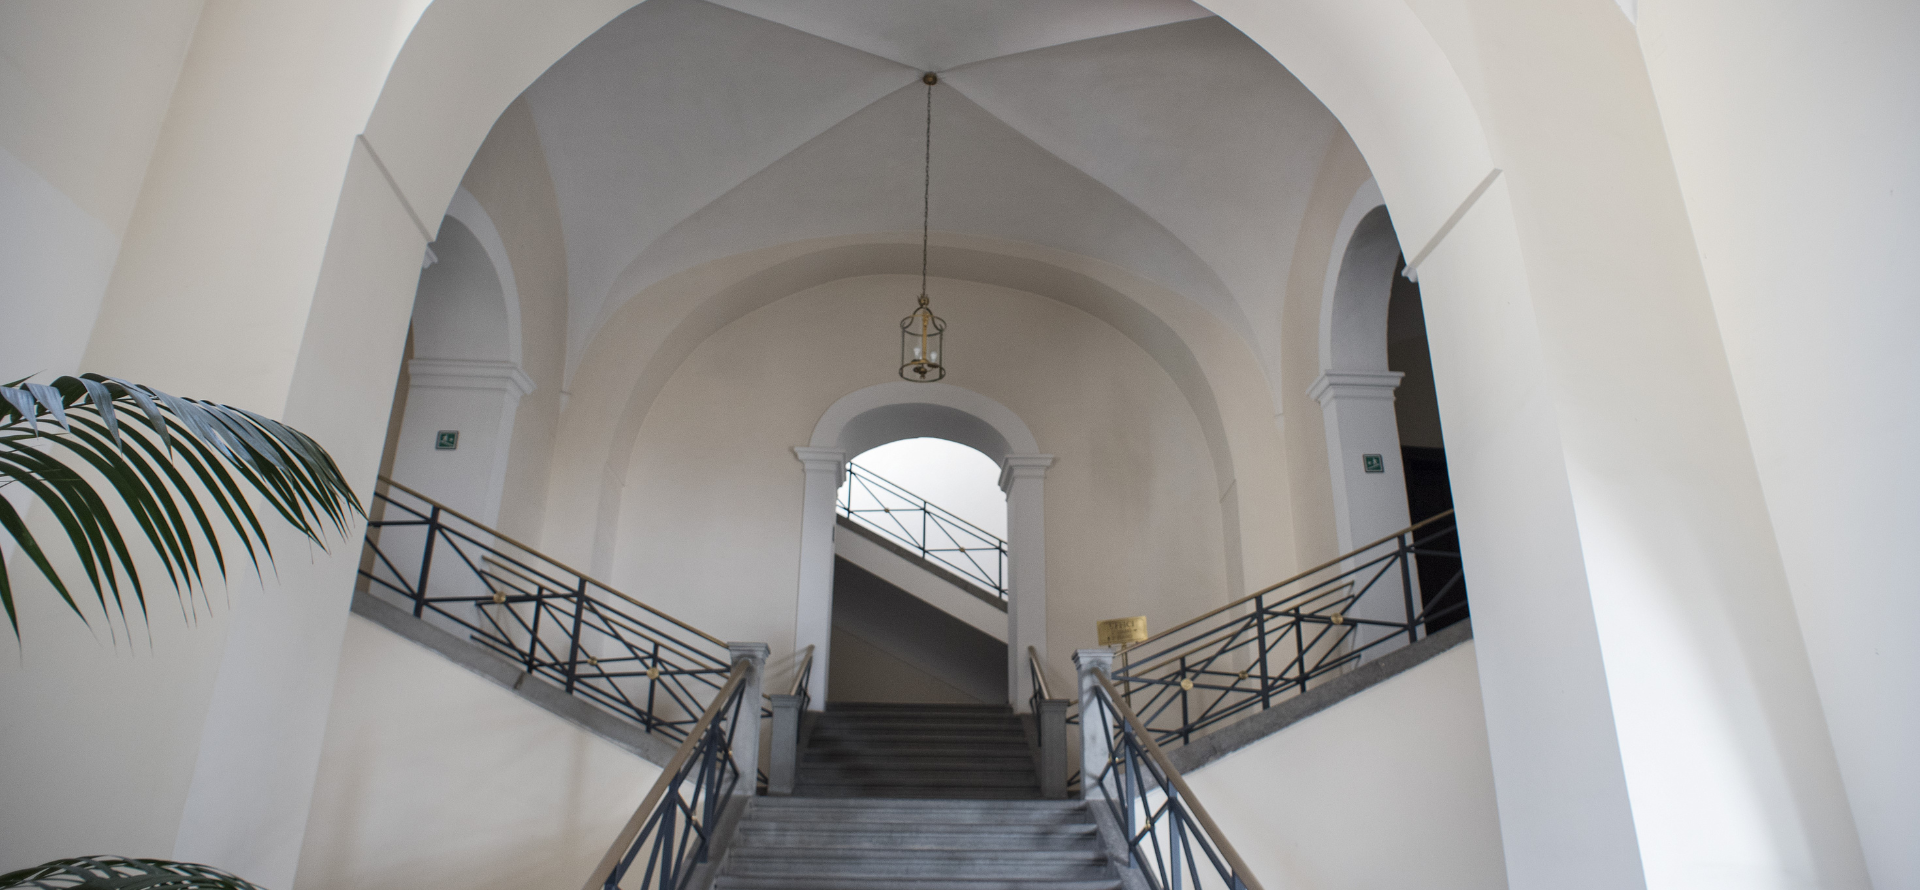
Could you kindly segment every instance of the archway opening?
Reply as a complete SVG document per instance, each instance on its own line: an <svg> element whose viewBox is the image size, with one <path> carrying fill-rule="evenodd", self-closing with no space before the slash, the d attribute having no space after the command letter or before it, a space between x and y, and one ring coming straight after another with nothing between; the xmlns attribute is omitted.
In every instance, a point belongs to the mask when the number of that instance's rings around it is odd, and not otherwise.
<svg viewBox="0 0 1920 890"><path fill-rule="evenodd" d="M974 448L942 438L920 437L891 442L862 452L850 461L837 501L828 701L962 704L1001 704L1007 702L1007 510L996 461Z"/></svg>

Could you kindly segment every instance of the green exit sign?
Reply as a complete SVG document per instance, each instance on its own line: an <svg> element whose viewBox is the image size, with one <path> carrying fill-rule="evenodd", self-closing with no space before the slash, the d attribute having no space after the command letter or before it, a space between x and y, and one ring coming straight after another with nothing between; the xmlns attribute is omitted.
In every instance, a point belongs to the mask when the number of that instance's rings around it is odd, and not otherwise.
<svg viewBox="0 0 1920 890"><path fill-rule="evenodd" d="M1385 464L1383 455L1379 454L1363 454L1363 469L1366 474L1373 474L1386 473Z"/></svg>
<svg viewBox="0 0 1920 890"><path fill-rule="evenodd" d="M434 447L438 450L454 450L458 448L459 430L442 430L437 432Z"/></svg>

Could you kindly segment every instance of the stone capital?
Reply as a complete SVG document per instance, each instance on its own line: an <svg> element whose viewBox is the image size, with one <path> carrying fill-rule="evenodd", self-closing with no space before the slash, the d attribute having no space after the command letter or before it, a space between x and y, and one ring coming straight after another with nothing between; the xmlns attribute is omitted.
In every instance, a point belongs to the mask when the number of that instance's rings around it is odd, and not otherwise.
<svg viewBox="0 0 1920 890"><path fill-rule="evenodd" d="M1353 400L1378 400L1391 401L1404 373L1391 371L1379 372L1338 371L1327 370L1309 388L1307 394L1325 407L1336 401Z"/></svg>
<svg viewBox="0 0 1920 890"><path fill-rule="evenodd" d="M1047 470L1054 463L1055 457L1049 454L1009 454L1002 460L1002 471L999 478L999 486L1004 493L1010 491L1013 481L1018 478L1044 478Z"/></svg>
<svg viewBox="0 0 1920 890"><path fill-rule="evenodd" d="M847 457L845 453L837 449L802 446L795 446L792 450L807 473L823 473L830 472L834 474L836 489L844 482Z"/></svg>
<svg viewBox="0 0 1920 890"><path fill-rule="evenodd" d="M531 393L535 387L531 379L513 361L417 358L408 361L409 387L427 389L462 389L498 392L509 395L516 399Z"/></svg>

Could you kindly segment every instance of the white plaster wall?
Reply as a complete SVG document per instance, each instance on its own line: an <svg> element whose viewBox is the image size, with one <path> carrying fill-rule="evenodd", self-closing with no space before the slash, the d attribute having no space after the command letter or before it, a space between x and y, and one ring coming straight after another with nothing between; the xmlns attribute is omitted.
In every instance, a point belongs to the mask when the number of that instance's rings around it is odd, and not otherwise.
<svg viewBox="0 0 1920 890"><path fill-rule="evenodd" d="M0 381L40 374L39 380L76 372L143 181L202 7L202 0L166 0L128 5L107 0L15 0L0 5L0 184L0 314Z"/></svg>
<svg viewBox="0 0 1920 890"><path fill-rule="evenodd" d="M1508 886L1474 644L1467 643L1187 775L1187 782L1264 887L1307 890L1484 890Z"/></svg>
<svg viewBox="0 0 1920 890"><path fill-rule="evenodd" d="M814 287L744 316L699 345L666 384L642 425L625 485L612 584L722 638L770 640L777 654L792 645L803 475L790 446L808 441L821 414L843 394L895 378L898 306L909 308L919 281L902 276L870 276ZM1043 451L1057 457L1047 477L1048 650L1062 654L1093 643L1095 620L1142 613L1161 628L1226 601L1226 561L1212 467L1198 422L1168 375L1124 335L1084 313L1046 298L975 283L936 280L932 286L936 310L949 322L950 382L1004 403L1030 425Z"/></svg>
<svg viewBox="0 0 1920 890"><path fill-rule="evenodd" d="M1847 0L1817 4L1712 0L1642 0L1637 34L1696 238L1784 569L1875 887L1920 887L1920 705L1920 649L1909 630L1920 622L1920 603L1907 556L1920 532L1920 467L1907 458L1920 440L1920 401L1914 394L1920 359L1909 334L1920 328L1920 285L1914 276L1911 247L1920 234L1920 60L1909 38L1920 31L1920 4L1883 0Z"/></svg>
<svg viewBox="0 0 1920 890"><path fill-rule="evenodd" d="M528 887L573 887L582 884L658 776L656 766L520 698L513 693L357 615L349 619L306 836L292 890L521 890Z"/></svg>

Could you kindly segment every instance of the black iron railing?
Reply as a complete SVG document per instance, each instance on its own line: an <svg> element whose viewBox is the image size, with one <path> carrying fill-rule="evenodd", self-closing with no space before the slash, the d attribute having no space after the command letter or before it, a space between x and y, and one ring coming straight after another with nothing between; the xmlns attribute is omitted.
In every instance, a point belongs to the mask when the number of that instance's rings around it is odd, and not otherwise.
<svg viewBox="0 0 1920 890"><path fill-rule="evenodd" d="M1258 882L1181 777L1103 671L1094 671L1097 682L1083 706L1083 717L1104 728L1105 751L1094 751L1085 770L1094 775L1086 797L1103 802L1125 835L1131 864L1154 890L1183 890L1220 887L1230 890L1262 890Z"/></svg>
<svg viewBox="0 0 1920 890"><path fill-rule="evenodd" d="M1027 659L1032 689L1029 700L1029 712L1038 714L1040 701L1056 698L1044 672L1044 668L1034 647L1030 645ZM1069 695L1061 697L1069 701L1067 723L1078 724L1078 702Z"/></svg>
<svg viewBox="0 0 1920 890"><path fill-rule="evenodd" d="M375 492L360 573L369 591L410 609L413 614L463 636L568 692L670 739L682 740L722 683L729 666L726 644L506 537L384 476Z"/></svg>
<svg viewBox="0 0 1920 890"><path fill-rule="evenodd" d="M1006 583L1007 542L856 464L849 464L838 506L840 513L916 551L921 557L948 568L1006 599Z"/></svg>
<svg viewBox="0 0 1920 890"><path fill-rule="evenodd" d="M746 680L753 667L745 660L736 663L711 705L703 712L586 885L586 890L683 890L697 867L708 861L718 823L742 776L734 755L734 738L743 717L758 720L757 710L745 707Z"/></svg>
<svg viewBox="0 0 1920 890"><path fill-rule="evenodd" d="M1112 677L1158 743L1184 743L1225 723L1269 707L1354 664L1406 644L1467 617L1467 599L1453 512L1448 511L1120 651L1122 666Z"/></svg>
<svg viewBox="0 0 1920 890"><path fill-rule="evenodd" d="M799 666L795 674L789 693L799 699L800 710L803 714L810 709L811 697L810 685L815 645L809 644L801 651Z"/></svg>

